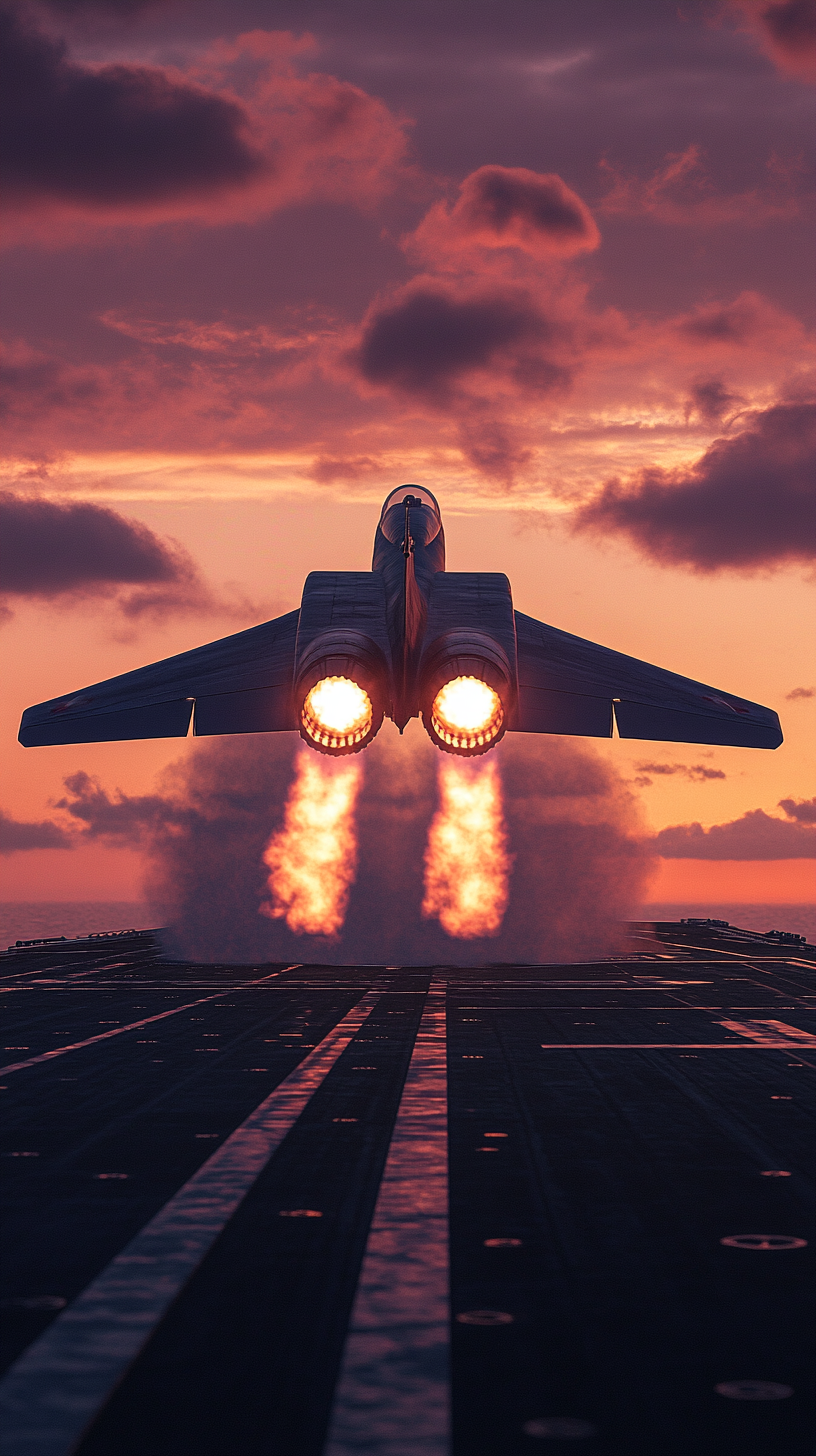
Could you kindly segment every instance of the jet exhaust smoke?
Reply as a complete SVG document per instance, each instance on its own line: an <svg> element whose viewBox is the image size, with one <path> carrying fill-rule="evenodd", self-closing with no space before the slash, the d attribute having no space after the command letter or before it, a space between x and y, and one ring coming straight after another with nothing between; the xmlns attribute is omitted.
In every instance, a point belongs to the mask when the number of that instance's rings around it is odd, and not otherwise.
<svg viewBox="0 0 816 1456"><path fill-rule="evenodd" d="M458 939L469 940L498 935L507 907L512 859L508 851L499 771L496 763L474 764L442 760L437 771L440 806L429 827L425 861L425 891L421 911L425 918L436 917L447 934Z"/></svg>
<svg viewBox="0 0 816 1456"><path fill-rule="evenodd" d="M260 913L272 919L283 918L293 932L336 939L344 924L350 891L357 872L357 846L354 813L362 775L360 764L327 762L305 748L298 753L295 764L296 775L287 799L283 826L273 834L263 853L263 861L270 871L268 885L273 900L261 904Z"/></svg>
<svg viewBox="0 0 816 1456"><path fill-rule="evenodd" d="M365 753L365 775L358 780L352 807L338 818L353 830L344 855L333 851L317 875L336 875L334 904L346 911L307 917L305 885L315 866L314 851L307 853L308 875L301 867L302 839L291 827L305 822L300 810L301 754L320 777L313 781L317 801L334 791L321 774L358 766L358 758L331 760L302 747L296 733L194 740L151 802L151 828L146 832L150 864L144 893L158 923L169 927L167 950L186 959L247 962L288 960L339 964L478 964L582 959L606 953L618 945L618 923L642 904L653 861L642 841L644 830L633 794L595 748L573 739L508 734L486 759L468 762L438 752L415 720L402 735L389 723ZM432 882L424 857L438 841L437 826L446 802L439 778L442 766L472 770L494 766L503 799L495 801L493 826L504 820L506 869L497 875L494 855L489 902L496 914L502 895L495 888L504 875L506 907L497 932L483 923L471 939L450 934L437 913L422 915ZM456 890L452 876L445 891L453 906ZM264 862L271 836L271 864Z"/></svg>

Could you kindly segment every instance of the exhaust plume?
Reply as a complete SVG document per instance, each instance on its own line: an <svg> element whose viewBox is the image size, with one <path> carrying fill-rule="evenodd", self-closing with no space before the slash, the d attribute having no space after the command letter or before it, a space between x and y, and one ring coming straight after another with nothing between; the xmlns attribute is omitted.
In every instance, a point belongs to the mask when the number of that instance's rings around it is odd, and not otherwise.
<svg viewBox="0 0 816 1456"><path fill-rule="evenodd" d="M315 752L302 748L296 759L296 776L288 795L282 827L274 833L264 851L263 861L270 871L268 885L273 900L260 905L260 913L272 919L284 918L289 928L297 934L317 935L336 940L344 924L350 891L357 870L357 846L354 813L362 775L360 764L320 758Z"/></svg>
<svg viewBox="0 0 816 1456"><path fill-rule="evenodd" d="M425 891L422 906L423 918L437 918L445 932L453 938L470 940L498 934L508 905L511 858L507 851L507 838L502 805L501 778L495 761L477 765L466 761L440 761L437 772L440 806L431 823L425 855Z"/></svg>
<svg viewBox="0 0 816 1456"><path fill-rule="evenodd" d="M440 754L417 721L410 722L403 737L388 722L365 753L365 769L351 814L356 822L356 879L350 852L339 871L347 874L345 921L314 919L321 933L307 929L302 903L283 879L269 891L269 877L284 874L274 850L271 866L263 861L274 825L273 846L288 833L286 807L298 794L300 752L317 773L343 773L360 759L331 760L303 747L296 733L193 740L145 806L151 812L133 825L132 842L146 847L150 861L145 898L153 907L154 923L168 926L167 949L182 958L229 962L290 961L344 964L483 964L582 960L618 947L618 922L633 914L643 902L653 860L633 793L597 748L572 739L508 734L480 765ZM435 815L442 810L436 780L442 764L465 770L493 767L503 800L506 907L497 932L482 923L473 939L450 934L439 918L421 913L428 890L424 860ZM121 823L115 843L125 842L127 825ZM292 928L287 913L305 928Z"/></svg>

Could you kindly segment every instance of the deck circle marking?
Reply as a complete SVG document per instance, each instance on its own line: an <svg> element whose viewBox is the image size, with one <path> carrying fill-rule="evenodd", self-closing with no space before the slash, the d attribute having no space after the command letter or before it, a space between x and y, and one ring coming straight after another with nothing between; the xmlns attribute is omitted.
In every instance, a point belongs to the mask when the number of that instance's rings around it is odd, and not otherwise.
<svg viewBox="0 0 816 1456"><path fill-rule="evenodd" d="M737 1380L719 1383L714 1388L716 1393L726 1398L745 1401L775 1401L789 1398L793 1393L793 1388L784 1384L759 1380Z"/></svg>
<svg viewBox="0 0 816 1456"><path fill-rule="evenodd" d="M577 1440L589 1439L598 1433L591 1423L581 1419L568 1417L539 1417L527 1421L522 1428L524 1434L538 1439Z"/></svg>
<svg viewBox="0 0 816 1456"><path fill-rule="evenodd" d="M503 1311L486 1309L479 1309L464 1312L456 1315L457 1322L468 1325L487 1327L497 1327L514 1322L514 1317L511 1313Z"/></svg>
<svg viewBox="0 0 816 1456"><path fill-rule="evenodd" d="M720 1242L723 1246L756 1250L789 1250L807 1247L807 1240L797 1237L778 1234L738 1234L721 1238Z"/></svg>

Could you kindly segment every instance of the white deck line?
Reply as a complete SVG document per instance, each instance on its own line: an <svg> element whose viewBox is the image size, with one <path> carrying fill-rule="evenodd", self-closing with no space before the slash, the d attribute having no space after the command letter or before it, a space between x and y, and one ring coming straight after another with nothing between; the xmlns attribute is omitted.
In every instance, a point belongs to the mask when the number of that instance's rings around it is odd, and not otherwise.
<svg viewBox="0 0 816 1456"><path fill-rule="evenodd" d="M195 1271L321 1083L381 997L382 988L372 989L242 1124L108 1266L14 1363L0 1385L0 1415L3 1431L3 1456L69 1456L168 1308Z"/></svg>
<svg viewBox="0 0 816 1456"><path fill-rule="evenodd" d="M139 1029L147 1025L211 1001L272 979L298 967L300 963L296 964L252 981L242 983L229 989L165 1011L75 1043L65 1045L25 1060L0 1067L0 1075L6 1075L52 1059L134 1029Z"/></svg>
<svg viewBox="0 0 816 1456"><path fill-rule="evenodd" d="M446 1456L450 1448L448 1166L445 986L432 982L402 1095L362 1265L334 1400L325 1456Z"/></svg>
<svg viewBox="0 0 816 1456"><path fill-rule="evenodd" d="M774 1049L801 1052L802 1042L769 1038L765 1040L690 1043L562 1043L540 1044L541 1048L546 1050L633 1049L702 1050L722 1050L726 1049L755 1050Z"/></svg>

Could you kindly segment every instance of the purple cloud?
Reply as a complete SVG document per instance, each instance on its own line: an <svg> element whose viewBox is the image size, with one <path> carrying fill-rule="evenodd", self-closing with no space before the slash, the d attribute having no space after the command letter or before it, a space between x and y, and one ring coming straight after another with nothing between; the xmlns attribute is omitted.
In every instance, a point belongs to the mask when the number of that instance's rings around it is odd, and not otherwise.
<svg viewBox="0 0 816 1456"><path fill-rule="evenodd" d="M802 823L775 818L758 809L749 811L737 820L705 829L698 823L672 826L661 830L650 842L654 852L666 858L689 858L711 860L770 860L800 858L816 858L816 828L805 827Z"/></svg>
<svg viewBox="0 0 816 1456"><path fill-rule="evenodd" d="M365 324L356 362L362 376L371 383L395 386L412 394L435 398L468 373L504 362L518 381L547 391L567 383L570 375L561 366L541 358L530 348L552 340L556 331L525 296L503 293L461 298L440 288L421 286L413 288L395 302L376 307Z"/></svg>
<svg viewBox="0 0 816 1456"><path fill-rule="evenodd" d="M724 780L727 776L722 770L699 764L690 766L679 763L639 762L635 766L639 776L633 781L639 786L649 786L653 780L648 775L663 776L673 776L679 774L693 782L705 782L713 780Z"/></svg>
<svg viewBox="0 0 816 1456"><path fill-rule="evenodd" d="M0 592L18 596L51 597L65 593L91 594L123 584L189 584L196 570L182 549L167 544L141 523L129 521L107 507L86 503L62 503L1 493L0 498L0 525L5 545L0 572Z"/></svg>
<svg viewBox="0 0 816 1456"><path fill-rule="evenodd" d="M789 798L779 801L779 805L788 817L802 824L816 824L816 797L809 800L796 800Z"/></svg>
<svg viewBox="0 0 816 1456"><path fill-rule="evenodd" d="M16 820L0 811L0 854L5 855L22 851L48 849L73 849L74 841L64 828L51 821L30 822Z"/></svg>
<svg viewBox="0 0 816 1456"><path fill-rule="evenodd" d="M111 65L92 70L67 60L65 45L26 25L7 9L0 12L2 162L2 178L7 195L33 198L46 196L93 204L154 201L187 193L201 193L249 181L260 174L265 164L241 136L246 117L240 107L216 94L172 79L155 66Z"/></svg>
<svg viewBox="0 0 816 1456"><path fill-rule="evenodd" d="M573 528L596 535L622 535L645 556L664 565L682 565L701 572L729 570L749 571L796 561L810 561L816 551L816 413L810 403L779 404L757 415L751 425L733 438L717 440L690 470L668 471L653 466L641 472L632 485L609 480L598 495L576 511Z"/></svg>

